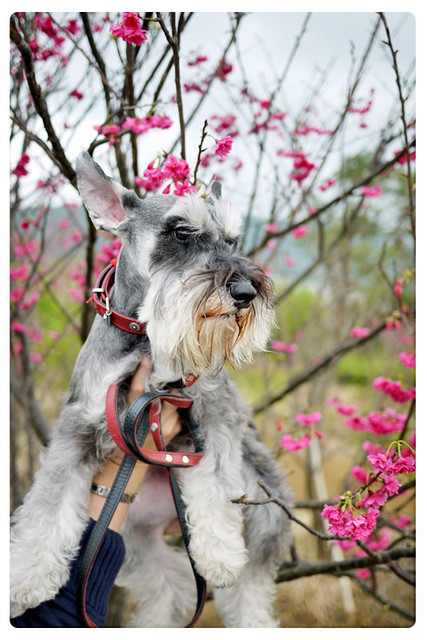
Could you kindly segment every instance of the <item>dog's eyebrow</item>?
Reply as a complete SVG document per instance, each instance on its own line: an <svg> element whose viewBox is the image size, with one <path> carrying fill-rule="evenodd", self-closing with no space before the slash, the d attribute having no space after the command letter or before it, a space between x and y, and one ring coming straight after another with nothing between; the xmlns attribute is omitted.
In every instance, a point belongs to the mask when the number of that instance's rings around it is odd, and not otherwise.
<svg viewBox="0 0 427 640"><path fill-rule="evenodd" d="M179 227L184 228L190 232L201 233L206 230L196 225L189 221L185 218L177 216L175 216L166 220L165 226L164 227L167 231Z"/></svg>

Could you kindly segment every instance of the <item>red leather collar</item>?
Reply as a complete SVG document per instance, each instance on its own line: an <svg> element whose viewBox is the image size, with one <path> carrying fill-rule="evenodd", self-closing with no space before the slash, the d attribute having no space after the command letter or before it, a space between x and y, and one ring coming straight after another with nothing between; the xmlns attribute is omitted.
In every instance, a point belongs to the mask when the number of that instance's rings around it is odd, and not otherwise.
<svg viewBox="0 0 427 640"><path fill-rule="evenodd" d="M110 300L115 280L115 276L117 259L113 259L100 275L94 289L92 289L92 296L87 301L87 303L93 302L95 310L106 321L108 325L112 324L117 327L127 332L138 335L147 335L146 328L146 323L142 323L132 318L126 316L115 311L110 305ZM192 386L197 380L199 376L190 373L185 379L184 384L185 387ZM179 386L176 382L173 386Z"/></svg>
<svg viewBox="0 0 427 640"><path fill-rule="evenodd" d="M95 311L104 318L108 324L112 324L125 331L133 334L142 335L146 335L146 323L141 323L134 319L119 313L110 307L110 300L113 286L114 286L116 266L111 262L100 275L95 287L92 291L93 295L87 302L88 303L93 301L94 305Z"/></svg>

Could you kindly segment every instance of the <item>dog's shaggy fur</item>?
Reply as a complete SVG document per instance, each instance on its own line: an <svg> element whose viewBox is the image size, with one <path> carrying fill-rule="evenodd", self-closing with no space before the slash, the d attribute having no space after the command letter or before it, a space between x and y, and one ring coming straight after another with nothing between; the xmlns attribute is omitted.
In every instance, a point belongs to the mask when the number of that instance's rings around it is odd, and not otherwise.
<svg viewBox="0 0 427 640"><path fill-rule="evenodd" d="M251 506L232 502L246 493L252 500L266 498L257 481L262 480L276 496L289 505L290 497L275 461L250 425L250 411L233 386L222 366L227 358L237 364L251 359L252 353L264 349L274 320L271 283L261 269L248 259L235 255L241 217L220 197L217 186L206 200L197 196L154 196L143 200L107 177L86 152L79 156L77 171L79 191L96 227L116 234L123 242L117 266L113 305L116 310L147 324L148 341L109 325L98 315L89 336L78 357L64 407L32 487L13 517L11 563L11 617L54 597L68 577L70 561L77 555L81 536L87 524L86 508L92 479L116 449L106 426L104 405L108 386L131 376L144 353L151 352L155 366L149 380L149 390L160 390L168 383L191 373L201 376L185 393L193 399L192 412L204 439L207 452L198 466L175 471L182 492L190 534L190 551L198 571L214 590L216 605L226 627L269 627L279 625L274 615L275 575L290 540L290 523L282 510L275 504ZM165 469L151 466L123 527L127 555L116 582L130 589L137 606L131 625L136 627L183 626L195 604L194 580L186 553L164 542L163 532L176 516ZM171 444L171 448L185 450L190 445L181 434Z"/></svg>

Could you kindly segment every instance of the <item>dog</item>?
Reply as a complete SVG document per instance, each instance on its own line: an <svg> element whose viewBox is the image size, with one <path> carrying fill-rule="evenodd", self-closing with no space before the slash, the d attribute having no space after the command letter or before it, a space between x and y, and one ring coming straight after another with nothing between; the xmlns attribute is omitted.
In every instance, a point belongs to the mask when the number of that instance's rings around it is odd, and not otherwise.
<svg viewBox="0 0 427 640"><path fill-rule="evenodd" d="M246 493L250 500L266 500L258 481L262 481L276 497L289 505L292 498L277 464L251 424L251 412L223 369L226 359L236 366L251 359L254 352L265 350L274 322L274 296L272 283L259 266L236 253L241 217L221 196L221 185L215 182L207 199L195 194L183 196L155 195L142 199L106 175L85 151L77 159L77 182L82 199L95 227L117 235L121 241L112 303L117 311L146 324L148 340L121 330L97 314L90 333L79 354L61 415L35 478L34 484L13 516L11 551L11 617L54 597L68 579L70 561L78 554L79 542L88 522L86 511L92 478L117 451L106 424L105 397L110 385L127 379L135 370L144 354L151 353L153 364L148 390L161 390L172 381L198 375L196 382L183 390L193 401L191 411L204 440L206 452L198 466L175 470L184 503L190 538L189 552L198 571L212 588L218 613L227 627L279 627L274 611L275 579L291 539L289 518L276 504L248 505L237 502ZM122 529L126 550L126 557L116 582L129 590L136 605L130 625L134 627L173 627L182 626L195 601L194 579L186 552L165 542L163 532L176 515L164 468L150 466ZM172 449L181 451L186 437L179 434L171 444Z"/></svg>

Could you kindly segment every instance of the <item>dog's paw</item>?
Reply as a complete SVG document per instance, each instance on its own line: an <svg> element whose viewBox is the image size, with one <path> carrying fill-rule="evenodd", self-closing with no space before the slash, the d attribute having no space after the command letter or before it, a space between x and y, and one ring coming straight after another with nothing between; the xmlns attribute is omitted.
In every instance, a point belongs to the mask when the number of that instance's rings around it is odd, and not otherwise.
<svg viewBox="0 0 427 640"><path fill-rule="evenodd" d="M14 618L23 614L27 609L31 609L36 607L43 602L53 599L58 592L58 588L46 588L40 585L34 587L20 588L11 588L10 603L10 617Z"/></svg>
<svg viewBox="0 0 427 640"><path fill-rule="evenodd" d="M230 567L223 563L217 563L217 565L208 569L200 566L199 572L204 578L208 584L212 587L220 588L233 586L238 581L244 566L238 568L238 571L236 568L230 569Z"/></svg>
<svg viewBox="0 0 427 640"><path fill-rule="evenodd" d="M52 558L51 554L47 553L31 554L20 548L19 555L12 546L11 560L10 591L10 617L16 617L45 601L50 600L55 597L61 587L67 582L69 574L68 563L64 558L61 562Z"/></svg>
<svg viewBox="0 0 427 640"><path fill-rule="evenodd" d="M238 580L247 561L247 552L242 538L235 538L228 543L220 539L211 540L201 545L200 543L190 544L190 552L198 571L212 587L228 587L234 585Z"/></svg>

